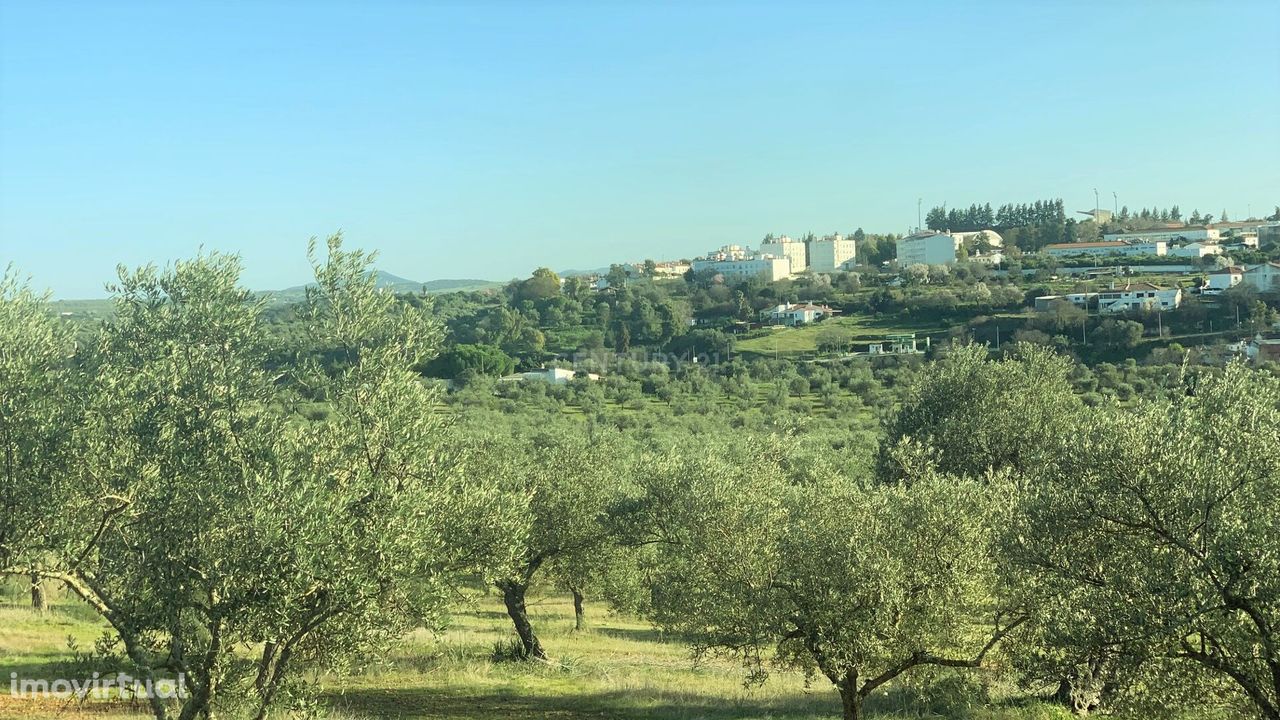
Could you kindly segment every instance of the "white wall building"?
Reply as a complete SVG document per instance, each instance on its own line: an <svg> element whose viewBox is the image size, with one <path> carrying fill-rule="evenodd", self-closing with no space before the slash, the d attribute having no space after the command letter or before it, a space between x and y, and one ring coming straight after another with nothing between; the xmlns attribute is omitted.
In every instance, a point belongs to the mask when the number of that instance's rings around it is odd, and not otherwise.
<svg viewBox="0 0 1280 720"><path fill-rule="evenodd" d="M1247 284L1262 292L1280 292L1280 263L1274 262L1270 262L1251 267L1242 273L1242 284Z"/></svg>
<svg viewBox="0 0 1280 720"><path fill-rule="evenodd" d="M1122 288L1116 288L1100 291L1098 295L1098 308L1100 313L1115 313L1135 310L1154 309L1171 310L1180 306L1183 294L1179 288L1164 289L1149 283L1135 283Z"/></svg>
<svg viewBox="0 0 1280 720"><path fill-rule="evenodd" d="M1153 242L1162 241L1166 243L1176 241L1217 241L1220 237L1219 229L1212 227L1186 227L1182 228L1168 228L1105 234L1104 241L1139 242Z"/></svg>
<svg viewBox="0 0 1280 720"><path fill-rule="evenodd" d="M1215 243L1199 242L1193 242L1187 244L1168 248L1167 254L1171 256L1194 258L1199 258L1211 255L1221 254L1223 250L1221 246Z"/></svg>
<svg viewBox="0 0 1280 720"><path fill-rule="evenodd" d="M1059 243L1046 245L1041 252L1051 256L1060 257L1078 255L1091 255L1095 256L1118 255L1130 256L1139 255L1165 255L1167 251L1167 243L1163 241L1132 243L1116 241Z"/></svg>
<svg viewBox="0 0 1280 720"><path fill-rule="evenodd" d="M762 321L792 326L810 323L820 319L834 315L837 311L824 305L815 305L811 303L795 304L788 304L784 303L761 311L760 316Z"/></svg>
<svg viewBox="0 0 1280 720"><path fill-rule="evenodd" d="M1215 270L1206 274L1206 281L1202 291L1215 294L1231 288L1240 283L1243 278L1243 268L1232 266Z"/></svg>
<svg viewBox="0 0 1280 720"><path fill-rule="evenodd" d="M725 282L738 282L760 276L767 281L772 282L788 278L791 274L790 261L782 257L765 256L742 259L728 259L700 258L692 261L691 268L695 273L712 272L723 276Z"/></svg>
<svg viewBox="0 0 1280 720"><path fill-rule="evenodd" d="M897 241L897 256L899 267L904 267L915 264L947 264L954 263L956 258L956 240L949 234L938 232L926 232L912 235Z"/></svg>
<svg viewBox="0 0 1280 720"><path fill-rule="evenodd" d="M790 272L797 273L804 271L808 266L807 251L806 244L802 241L798 241L784 235L771 241L766 240L760 244L759 255L770 255L788 259L790 263Z"/></svg>
<svg viewBox="0 0 1280 720"><path fill-rule="evenodd" d="M839 233L811 241L808 245L808 256L809 268L815 272L833 272L846 268L854 263L856 255L856 241L851 237L846 238Z"/></svg>
<svg viewBox="0 0 1280 720"><path fill-rule="evenodd" d="M982 262L996 265L1004 259L1000 251L1003 243L1001 236L993 230L981 230L972 232L956 233L945 233L929 231L914 234L898 241L897 248L899 268L914 264L951 264L956 262L961 246L967 244L975 247L984 241L987 248L986 252L973 251L965 260L969 262Z"/></svg>

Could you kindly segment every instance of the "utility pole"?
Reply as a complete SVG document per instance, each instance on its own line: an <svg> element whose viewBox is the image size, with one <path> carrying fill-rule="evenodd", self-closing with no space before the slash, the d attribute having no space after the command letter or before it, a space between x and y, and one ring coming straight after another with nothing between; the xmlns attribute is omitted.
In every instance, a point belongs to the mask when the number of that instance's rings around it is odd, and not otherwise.
<svg viewBox="0 0 1280 720"><path fill-rule="evenodd" d="M919 232L922 226L922 198L918 198L917 205L917 222L916 231Z"/></svg>
<svg viewBox="0 0 1280 720"><path fill-rule="evenodd" d="M998 353L1000 346L1000 330L998 325L996 325L995 327L996 345L996 349Z"/></svg>
<svg viewBox="0 0 1280 720"><path fill-rule="evenodd" d="M1117 193L1113 190L1113 211L1114 215L1118 216L1118 197Z"/></svg>
<svg viewBox="0 0 1280 720"><path fill-rule="evenodd" d="M1097 220L1100 208L1098 192L1097 188L1094 188L1095 200L1095 208L1094 217L1095 221Z"/></svg>

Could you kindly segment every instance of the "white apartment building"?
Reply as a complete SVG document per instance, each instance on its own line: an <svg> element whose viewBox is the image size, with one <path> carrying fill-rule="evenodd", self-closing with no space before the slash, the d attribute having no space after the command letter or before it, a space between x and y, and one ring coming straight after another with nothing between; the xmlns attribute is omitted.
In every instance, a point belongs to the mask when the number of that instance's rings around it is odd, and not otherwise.
<svg viewBox="0 0 1280 720"><path fill-rule="evenodd" d="M785 258L790 261L790 272L795 273L803 272L808 266L807 250L805 242L796 240L784 235L773 240L767 240L761 243L759 250L759 255L771 255L776 257Z"/></svg>
<svg viewBox="0 0 1280 720"><path fill-rule="evenodd" d="M756 277L760 277L770 282L786 279L791 275L790 261L784 257L762 256L753 258L731 259L700 258L692 261L691 268L695 273L707 271L721 275L726 282L738 282Z"/></svg>
<svg viewBox="0 0 1280 720"><path fill-rule="evenodd" d="M1167 243L1163 241L1129 243L1120 241L1103 241L1095 242L1058 243L1046 245L1041 252L1051 256L1060 257L1078 255L1094 255L1098 256L1115 255L1133 256L1138 255L1165 255L1167 251Z"/></svg>
<svg viewBox="0 0 1280 720"><path fill-rule="evenodd" d="M1280 263L1274 262L1269 262L1248 268L1242 274L1242 284L1247 284L1262 292L1280 292Z"/></svg>
<svg viewBox="0 0 1280 720"><path fill-rule="evenodd" d="M1183 228L1169 228L1104 234L1104 240L1110 242L1115 241L1135 243L1186 241L1216 241L1220 239L1220 232L1218 228L1212 227L1185 227Z"/></svg>
<svg viewBox="0 0 1280 720"><path fill-rule="evenodd" d="M956 239L949 234L938 232L926 232L912 235L897 241L897 256L899 267L904 267L915 264L947 264L954 263L956 259Z"/></svg>
<svg viewBox="0 0 1280 720"><path fill-rule="evenodd" d="M973 252L967 257L967 261L997 264L1004 259L1000 251L1003 243L1002 237L993 230L982 230L973 232L955 233L947 233L928 231L914 234L898 241L897 248L899 268L914 264L953 264L957 259L961 246L967 243L976 243L984 239L989 249L984 253Z"/></svg>
<svg viewBox="0 0 1280 720"><path fill-rule="evenodd" d="M808 245L808 256L809 268L814 272L833 272L844 269L854 263L856 255L856 241L851 237L846 238L839 233L811 241Z"/></svg>

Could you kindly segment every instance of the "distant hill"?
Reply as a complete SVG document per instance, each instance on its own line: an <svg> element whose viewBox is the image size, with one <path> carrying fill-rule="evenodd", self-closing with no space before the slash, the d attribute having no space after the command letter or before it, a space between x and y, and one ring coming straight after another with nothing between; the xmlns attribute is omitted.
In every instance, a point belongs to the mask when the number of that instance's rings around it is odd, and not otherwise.
<svg viewBox="0 0 1280 720"><path fill-rule="evenodd" d="M560 277L584 276L591 275L604 275L608 273L611 267L603 267L592 270L584 270L570 269L561 271L557 273Z"/></svg>
<svg viewBox="0 0 1280 720"><path fill-rule="evenodd" d="M501 282L477 279L441 279L422 282L412 280L381 270L377 270L376 287L385 288L398 293L416 293L424 290L428 293L440 293L481 290L502 286ZM303 299L307 285L300 285L277 291L266 291L264 294L282 302L291 302Z"/></svg>

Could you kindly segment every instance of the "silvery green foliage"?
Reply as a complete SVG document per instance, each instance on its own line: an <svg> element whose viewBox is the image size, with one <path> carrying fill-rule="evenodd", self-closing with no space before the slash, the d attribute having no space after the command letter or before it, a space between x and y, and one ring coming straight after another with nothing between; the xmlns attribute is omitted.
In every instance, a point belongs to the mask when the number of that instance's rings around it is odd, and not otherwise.
<svg viewBox="0 0 1280 720"><path fill-rule="evenodd" d="M239 261L217 253L159 269L120 270L115 316L101 333L76 447L82 461L73 482L60 489L60 514L73 519L66 543L42 548L52 559L49 576L63 581L102 613L118 635L140 676L183 672L192 694L177 708L154 701L156 717L209 717L228 699L249 697L258 717L296 691L299 660L330 666L359 658L422 623L434 626L465 575L498 572L512 561L518 504L490 483L467 476L440 445L434 396L412 369L435 350L440 331L424 310L409 309L375 288L367 255L344 251L335 237L323 262L313 257L317 280L306 305L309 350L328 349L340 362L269 366L260 302L238 285ZM324 419L308 421L292 411L294 386L327 398L333 410Z"/></svg>
<svg viewBox="0 0 1280 720"><path fill-rule="evenodd" d="M38 572L47 562L46 550L64 534L57 513L55 488L64 484L74 461L72 446L80 379L72 361L73 341L69 326L54 314L45 297L35 293L10 269L0 279L0 568Z"/></svg>
<svg viewBox="0 0 1280 720"><path fill-rule="evenodd" d="M668 453L647 463L642 479L653 501L653 544L661 556L652 582L654 619L665 629L687 636L698 654L724 652L743 658L753 678L764 679L768 658L822 674L841 692L846 718L862 717L865 698L911 669L923 665L977 666L1011 624L991 601L995 570L991 552L994 511L1003 492L1000 479L979 481L941 475L926 462L902 461L912 467L909 484L864 485L835 476L798 483L781 466L779 451L757 452L750 441Z"/></svg>
<svg viewBox="0 0 1280 720"><path fill-rule="evenodd" d="M1201 377L1184 396L1171 400L1142 400L1133 408L1096 413L1062 446L1057 462L1043 466L1028 486L1009 534L1007 553L1023 576L1022 590L1037 608L1042 641L1077 660L1105 658L1115 666L1113 688L1128 701L1143 703L1148 712L1171 699L1226 703L1247 715L1280 718L1280 426L1280 381L1235 363L1222 372Z"/></svg>

